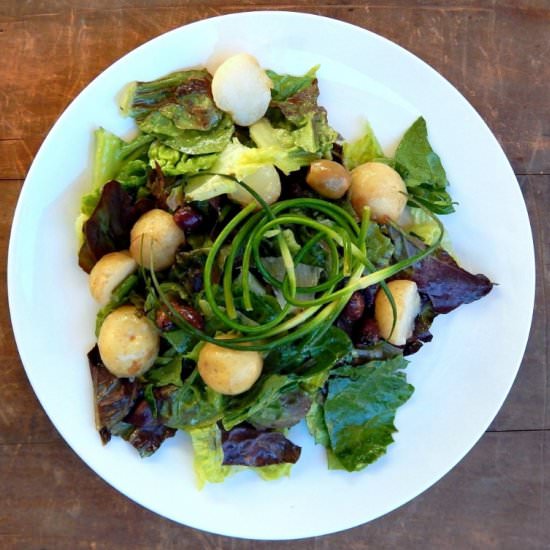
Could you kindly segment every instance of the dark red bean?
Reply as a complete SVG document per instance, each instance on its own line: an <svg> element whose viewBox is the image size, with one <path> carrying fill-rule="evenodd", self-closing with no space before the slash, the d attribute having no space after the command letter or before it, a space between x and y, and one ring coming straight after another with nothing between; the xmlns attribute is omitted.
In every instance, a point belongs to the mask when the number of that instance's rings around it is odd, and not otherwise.
<svg viewBox="0 0 550 550"><path fill-rule="evenodd" d="M201 331L204 327L204 320L201 314L191 306L185 305L175 301L171 301L171 304L176 311L190 324ZM164 306L156 311L156 322L157 326L160 330L167 331L174 329L176 326L173 320L173 317L170 311Z"/></svg>
<svg viewBox="0 0 550 550"><path fill-rule="evenodd" d="M354 344L358 347L368 347L377 343L380 339L380 334L378 326L375 319L371 318L364 318L361 322L353 338Z"/></svg>
<svg viewBox="0 0 550 550"><path fill-rule="evenodd" d="M180 207L173 215L175 223L185 232L189 234L195 233L201 229L204 220L202 214L187 204L186 206Z"/></svg>
<svg viewBox="0 0 550 550"><path fill-rule="evenodd" d="M190 324L197 329L202 330L204 327L204 321L203 317L197 310L190 306L184 305L176 306L176 309L181 316Z"/></svg>
<svg viewBox="0 0 550 550"><path fill-rule="evenodd" d="M355 291L352 295L342 313L342 318L348 321L354 322L360 319L363 315L365 308L365 300L363 295L361 291Z"/></svg>

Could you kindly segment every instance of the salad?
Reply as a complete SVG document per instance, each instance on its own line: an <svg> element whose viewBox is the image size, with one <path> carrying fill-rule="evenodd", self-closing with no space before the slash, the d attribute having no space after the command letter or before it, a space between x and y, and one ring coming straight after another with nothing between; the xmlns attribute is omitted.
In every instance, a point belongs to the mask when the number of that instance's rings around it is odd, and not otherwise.
<svg viewBox="0 0 550 550"><path fill-rule="evenodd" d="M219 482L238 470L252 469L266 480L288 475L302 450L290 440L289 428L304 420L315 442L326 447L328 468L359 471L385 454L394 437L396 411L414 392L406 377L407 357L433 338L429 330L434 318L487 295L493 285L485 275L468 273L456 262L440 217L455 211L443 165L429 143L426 122L421 116L405 131L393 157L385 154L369 125L355 141L347 141L329 125L326 111L318 102L317 66L300 76L265 71L248 53L228 57L212 75L205 69L182 70L150 82L133 82L123 92L120 112L135 119L138 132L129 142L103 129L96 130L91 191L82 198L77 230L80 237L79 264L89 275L90 292L99 305L96 323L97 344L88 354L93 384L97 428L104 444L113 436L123 437L144 457L156 452L165 440L181 429L191 437L198 483Z"/></svg>

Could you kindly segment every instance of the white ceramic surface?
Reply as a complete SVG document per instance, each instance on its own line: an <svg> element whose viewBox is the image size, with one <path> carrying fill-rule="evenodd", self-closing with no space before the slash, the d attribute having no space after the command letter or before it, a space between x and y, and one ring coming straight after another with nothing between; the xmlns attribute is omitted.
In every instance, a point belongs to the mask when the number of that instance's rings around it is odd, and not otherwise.
<svg viewBox="0 0 550 550"><path fill-rule="evenodd" d="M497 141L472 107L445 79L415 56L378 35L338 21L298 13L258 12L229 15L197 22L160 36L126 55L95 79L69 106L47 136L30 170L17 207L10 243L8 272L10 309L19 352L32 386L52 422L76 453L111 485L143 506L183 524L225 535L263 539L290 539L324 534L356 526L395 509L429 487L452 468L477 441L501 407L515 377L528 337L534 297L534 257L529 221L517 181ZM224 483L196 490L190 445L184 433L166 442L155 456L142 461L128 443L115 439L104 449L94 428L91 385L85 352L94 344L93 328L96 308L87 291L87 276L77 267L77 245L73 225L81 195L88 187L92 131L100 125L122 135L132 129L132 121L119 117L115 98L127 81L152 79L179 68L218 62L220 57L242 50L257 56L265 68L299 74L318 64L321 98L333 126L349 139L359 133L362 120L369 119L387 152L391 152L404 131L420 113L427 119L431 143L441 156L448 173L453 198L459 202L457 213L444 219L464 267L484 273L500 284L484 299L435 320L433 341L413 357L408 374L417 391L397 415L398 433L386 456L360 473L327 471L322 448L314 446L303 426L292 430L292 439L304 449L290 478L267 483L250 473L238 474Z"/></svg>

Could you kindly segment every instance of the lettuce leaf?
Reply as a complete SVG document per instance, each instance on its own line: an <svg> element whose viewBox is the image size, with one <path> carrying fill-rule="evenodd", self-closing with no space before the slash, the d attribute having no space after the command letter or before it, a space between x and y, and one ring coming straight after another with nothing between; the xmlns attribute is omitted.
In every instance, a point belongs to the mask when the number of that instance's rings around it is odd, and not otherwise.
<svg viewBox="0 0 550 550"><path fill-rule="evenodd" d="M223 400L221 395L199 384L185 384L180 387L170 385L157 388L157 398L158 414L166 426L176 429L189 430L206 426L218 421L222 417Z"/></svg>
<svg viewBox="0 0 550 550"><path fill-rule="evenodd" d="M135 118L138 124L153 125L159 125L163 127L171 127L181 130L198 130L207 131L215 127L223 117L223 113L215 106L211 92L211 84L212 78L206 70L187 70L172 73L164 77L149 82L134 82L127 86L122 96L120 105L123 114Z"/></svg>
<svg viewBox="0 0 550 550"><path fill-rule="evenodd" d="M348 170L352 170L356 167L367 162L377 161L385 157L382 149L376 137L372 128L368 122L365 122L362 134L359 138L353 141L348 141L343 144L343 164Z"/></svg>
<svg viewBox="0 0 550 550"><path fill-rule="evenodd" d="M319 90L316 74L318 67L314 67L303 76L280 75L271 71L267 72L274 84L272 91L272 99L266 116L275 128L283 128L292 132L295 145L306 151L313 153L325 158L330 158L333 146L338 137L338 133L329 125L326 110L318 104Z"/></svg>
<svg viewBox="0 0 550 550"><path fill-rule="evenodd" d="M104 128L98 128L94 133L94 148L92 170L92 182L91 191L81 198L81 213L85 216L78 228L82 228L82 223L90 216L98 204L104 184L112 180L117 180L126 189L138 187L145 184L147 179L146 166L144 162L149 145L153 141L154 137L141 134L129 142L126 142Z"/></svg>
<svg viewBox="0 0 550 550"><path fill-rule="evenodd" d="M345 366L333 370L329 379L326 399L323 405L324 418L332 452L344 468L349 471L357 471L376 460L385 453L387 448L393 441L393 434L396 430L394 422L397 409L409 399L413 392L413 387L407 383L403 370L408 363L401 355L393 359L385 361L375 361L356 367Z"/></svg>
<svg viewBox="0 0 550 550"><path fill-rule="evenodd" d="M244 470L251 469L265 480L272 480L289 475L292 464L288 463L276 464L251 468L244 466L223 465L223 452L221 430L214 424L200 429L194 429L189 431L194 451L194 467L198 486L201 488L207 483L219 483L224 481L227 477Z"/></svg>
<svg viewBox="0 0 550 550"><path fill-rule="evenodd" d="M299 458L302 449L290 441L280 432L269 430L260 430L246 424L235 427L229 431L222 430L223 465L248 466L258 468L284 463L294 464Z"/></svg>
<svg viewBox="0 0 550 550"><path fill-rule="evenodd" d="M446 190L448 184L446 174L439 157L433 150L428 139L426 120L420 116L405 133L395 153L396 168L403 178L407 187L409 194L421 204L438 214L448 214L454 211L452 199Z"/></svg>
<svg viewBox="0 0 550 550"><path fill-rule="evenodd" d="M310 87L316 79L316 73L319 67L320 66L314 66L306 73L300 76L296 76L285 74L279 74L271 70L267 70L266 73L272 81L273 85L271 92L272 100L278 102L285 101L290 97L295 95Z"/></svg>
<svg viewBox="0 0 550 550"><path fill-rule="evenodd" d="M98 203L91 216L83 225L84 242L79 252L79 264L88 274L99 259L106 253L127 249L130 243L130 231L133 225L142 213L128 192L116 181L112 180L103 186Z"/></svg>
<svg viewBox="0 0 550 550"><path fill-rule="evenodd" d="M166 118L159 111L154 111L145 120L137 123L143 133L149 134L159 139L166 145L182 153L190 155L202 155L221 152L230 141L234 131L234 126L229 115L224 115L217 125L208 130L186 129L180 129L171 120Z"/></svg>
<svg viewBox="0 0 550 550"><path fill-rule="evenodd" d="M405 229L409 232L414 234L421 238L426 244L431 245L436 242L439 237L440 230L438 225L434 219L419 208L411 207L409 209L410 221L405 225ZM445 229L441 243L441 247L452 255L452 246L449 235Z"/></svg>
<svg viewBox="0 0 550 550"><path fill-rule="evenodd" d="M184 175L182 174L192 175L200 173L202 171L206 171L212 168L218 157L217 153L206 154L202 155L188 155L170 147L157 140L152 144L148 151L149 165L154 168L158 163L164 175L171 176Z"/></svg>
<svg viewBox="0 0 550 550"><path fill-rule="evenodd" d="M317 330L303 338L277 347L269 352L264 360L264 372L272 372L280 374L291 374L302 377L309 377L331 368L335 363L349 355L353 349L353 345L348 335L344 331L332 325L320 337Z"/></svg>

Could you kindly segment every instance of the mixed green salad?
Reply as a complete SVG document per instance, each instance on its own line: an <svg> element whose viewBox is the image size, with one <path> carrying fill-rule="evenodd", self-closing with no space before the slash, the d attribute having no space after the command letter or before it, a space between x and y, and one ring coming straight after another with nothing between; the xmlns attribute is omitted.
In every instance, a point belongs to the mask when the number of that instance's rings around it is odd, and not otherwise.
<svg viewBox="0 0 550 550"><path fill-rule="evenodd" d="M315 442L326 447L329 468L358 471L377 460L394 440L396 410L413 395L406 376L407 358L432 338L430 327L435 317L485 296L493 286L487 277L466 272L453 257L439 216L455 211L443 165L429 143L426 121L421 117L406 130L393 156L386 155L368 124L359 139L347 142L329 124L326 110L318 102L317 66L300 76L264 71L253 57L243 53L228 59L211 75L206 69L181 70L151 82L134 82L124 90L120 112L135 119L137 134L129 142L100 127L96 132L91 191L83 197L77 227L81 241L79 264L90 276L90 291L99 304L96 326L97 345L88 353L95 401L97 430L105 444L115 435L124 438L144 457L156 452L164 441L181 429L191 437L198 482L218 482L237 470L252 469L267 480L287 475L302 450L290 440L289 428L304 420Z"/></svg>

